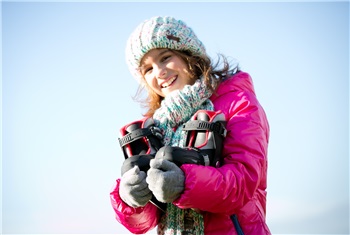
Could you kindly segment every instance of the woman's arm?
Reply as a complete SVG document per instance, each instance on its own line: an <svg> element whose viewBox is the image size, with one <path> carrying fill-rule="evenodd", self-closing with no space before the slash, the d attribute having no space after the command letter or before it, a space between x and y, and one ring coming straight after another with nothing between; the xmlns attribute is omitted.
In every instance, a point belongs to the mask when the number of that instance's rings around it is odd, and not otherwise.
<svg viewBox="0 0 350 235"><path fill-rule="evenodd" d="M231 103L221 102L222 106L219 106L225 114L228 121L226 127L228 131L225 139L222 153L224 157L224 162L222 166L218 168L187 164L181 167L185 174L185 189L182 195L173 203L181 208L194 208L215 213L222 213L233 214L237 208L241 207L251 200L259 186L264 191L266 177L267 161L268 129L267 119L263 110L255 96L252 92L237 91L228 93L220 99L230 100Z"/></svg>
<svg viewBox="0 0 350 235"><path fill-rule="evenodd" d="M115 186L113 190L110 194L111 203L114 210L116 214L116 220L120 223L132 233L137 234L142 234L154 228L158 223L161 213L161 212L156 206L149 202L143 207L134 208L129 206L120 198L119 191L120 179L118 179Z"/></svg>

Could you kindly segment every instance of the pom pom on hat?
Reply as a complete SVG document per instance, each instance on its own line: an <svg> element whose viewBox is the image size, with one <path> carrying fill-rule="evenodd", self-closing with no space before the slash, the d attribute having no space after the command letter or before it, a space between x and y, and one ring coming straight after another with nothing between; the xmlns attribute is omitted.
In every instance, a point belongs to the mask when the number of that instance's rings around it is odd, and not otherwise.
<svg viewBox="0 0 350 235"><path fill-rule="evenodd" d="M175 50L188 51L193 55L199 56L206 55L205 47L201 41L197 37L191 28L186 25L183 21L170 17L154 17L144 21L134 30L127 41L126 52L126 60L131 73L138 79L142 78L139 69L140 63L144 55L151 50L157 48L167 48Z"/></svg>

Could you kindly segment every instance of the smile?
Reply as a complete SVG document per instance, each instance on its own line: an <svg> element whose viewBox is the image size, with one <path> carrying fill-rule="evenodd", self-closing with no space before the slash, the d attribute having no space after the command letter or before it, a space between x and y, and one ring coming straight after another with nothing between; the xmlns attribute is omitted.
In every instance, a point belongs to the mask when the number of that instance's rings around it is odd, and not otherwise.
<svg viewBox="0 0 350 235"><path fill-rule="evenodd" d="M173 84L173 83L177 78L177 76L174 76L174 77L170 79L162 84L161 85L162 88L166 88Z"/></svg>

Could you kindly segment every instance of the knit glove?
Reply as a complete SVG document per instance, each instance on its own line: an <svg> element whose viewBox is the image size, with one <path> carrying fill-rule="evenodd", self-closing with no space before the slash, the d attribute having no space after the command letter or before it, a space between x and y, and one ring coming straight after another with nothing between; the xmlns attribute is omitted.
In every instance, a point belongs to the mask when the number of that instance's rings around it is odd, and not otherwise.
<svg viewBox="0 0 350 235"><path fill-rule="evenodd" d="M157 158L150 160L150 168L147 173L146 181L148 184L149 188L153 193L157 200L164 203L171 202L178 198L184 189L184 185L185 177L183 171L175 164L167 160L161 158Z"/></svg>
<svg viewBox="0 0 350 235"><path fill-rule="evenodd" d="M125 203L134 208L138 207L145 206L152 197L152 193L148 187L146 180L146 173L140 170L138 166L134 166L133 168L124 173L120 181L119 194L121 198Z"/></svg>

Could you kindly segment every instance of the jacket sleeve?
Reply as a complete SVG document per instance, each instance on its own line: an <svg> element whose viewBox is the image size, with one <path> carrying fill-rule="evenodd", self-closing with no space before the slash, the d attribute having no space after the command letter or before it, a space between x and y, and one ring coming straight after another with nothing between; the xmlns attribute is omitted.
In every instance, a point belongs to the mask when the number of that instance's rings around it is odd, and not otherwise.
<svg viewBox="0 0 350 235"><path fill-rule="evenodd" d="M260 185L264 183L266 178L267 162L266 158L268 141L269 129L265 113L256 98L254 92L244 91L234 92L230 92L219 98L225 101L230 100L230 102L217 102L222 105L214 107L223 111L228 121L226 127L228 131L227 135L224 141L223 152L224 162L221 167L216 168L212 167L187 164L181 167L185 174L185 189L183 194L173 203L181 208L196 208L200 210L215 213L233 214L250 200L251 200L258 187L265 187Z"/></svg>
<svg viewBox="0 0 350 235"><path fill-rule="evenodd" d="M110 194L111 203L114 210L116 214L116 220L120 223L132 233L135 234L143 234L152 229L157 225L160 217L160 210L150 202L143 207L135 208L129 206L120 198L119 191L120 179L118 179L114 188Z"/></svg>

